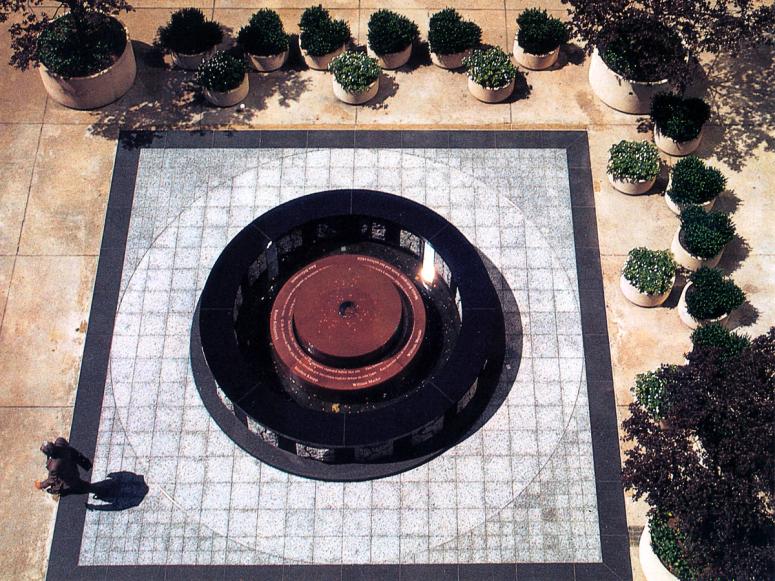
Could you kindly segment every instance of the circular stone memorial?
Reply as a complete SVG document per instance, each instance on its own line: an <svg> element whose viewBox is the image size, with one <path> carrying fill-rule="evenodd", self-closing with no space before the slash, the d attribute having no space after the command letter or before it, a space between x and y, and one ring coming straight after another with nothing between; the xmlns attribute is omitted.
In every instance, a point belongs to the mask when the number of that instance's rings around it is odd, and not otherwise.
<svg viewBox="0 0 775 581"><path fill-rule="evenodd" d="M457 229L432 210L398 196L366 190L336 190L301 197L277 207L253 221L228 244L214 264L201 295L192 328L191 351L192 368L203 402L220 427L245 450L272 466L299 475L328 480L361 480L401 472L434 457L470 433L491 399L501 371L505 347L504 324L500 301L478 252Z"/></svg>

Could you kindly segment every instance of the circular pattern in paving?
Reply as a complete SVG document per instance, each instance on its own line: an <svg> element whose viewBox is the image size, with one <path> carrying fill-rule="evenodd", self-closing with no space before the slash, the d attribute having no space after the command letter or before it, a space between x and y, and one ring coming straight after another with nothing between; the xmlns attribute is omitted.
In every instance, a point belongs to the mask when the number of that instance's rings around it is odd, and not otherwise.
<svg viewBox="0 0 775 581"><path fill-rule="evenodd" d="M192 369L204 403L222 429L244 449L275 467L303 476L331 480L358 480L379 477L409 469L442 452L469 432L491 399L500 374L505 348L504 320L499 299L478 252L458 230L430 209L395 195L365 190L340 190L310 195L285 203L260 216L230 242L216 261L201 295L192 330Z"/></svg>

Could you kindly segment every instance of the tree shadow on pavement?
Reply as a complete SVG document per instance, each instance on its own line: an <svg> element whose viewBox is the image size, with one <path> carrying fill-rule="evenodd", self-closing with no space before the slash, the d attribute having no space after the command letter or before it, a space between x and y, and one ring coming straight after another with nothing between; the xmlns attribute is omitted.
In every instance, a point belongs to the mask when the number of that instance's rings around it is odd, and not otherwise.
<svg viewBox="0 0 775 581"><path fill-rule="evenodd" d="M309 88L310 80L300 77L301 68L292 64L279 71L265 74L250 73L250 91L242 106L223 108L214 107L204 100L193 82L194 72L167 68L156 47L142 42L133 41L138 65L137 77L133 86L126 95L114 103L93 112L92 123L89 128L90 134L112 139L122 130L198 129L204 125L227 125L248 123L260 112L268 108L270 101L277 99L279 106L287 108L299 100L301 96Z"/></svg>
<svg viewBox="0 0 775 581"><path fill-rule="evenodd" d="M764 145L765 151L775 151L775 100L772 95L775 84L775 46L765 46L754 49L742 49L732 56L720 56L706 67L707 83L707 98L718 116L719 134L710 136L713 145L712 154L735 171L743 169L753 152Z"/></svg>

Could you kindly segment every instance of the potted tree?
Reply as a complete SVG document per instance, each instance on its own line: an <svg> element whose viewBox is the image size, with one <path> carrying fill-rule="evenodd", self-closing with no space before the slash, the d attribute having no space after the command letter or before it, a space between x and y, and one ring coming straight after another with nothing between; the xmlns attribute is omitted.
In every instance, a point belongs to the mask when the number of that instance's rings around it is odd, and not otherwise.
<svg viewBox="0 0 775 581"><path fill-rule="evenodd" d="M261 72L269 72L281 68L287 60L289 52L289 38L284 30L282 22L276 11L263 7L252 15L247 25L241 28L238 34L237 41L239 45L244 51L250 64L254 70Z"/></svg>
<svg viewBox="0 0 775 581"><path fill-rule="evenodd" d="M486 103L497 103L505 100L512 94L515 86L515 80L518 72L512 63L510 57L499 47L475 50L468 56L463 59L463 63L466 67L468 78L468 88L470 93L479 100Z"/></svg>
<svg viewBox="0 0 775 581"><path fill-rule="evenodd" d="M417 25L411 20L405 16L383 8L373 13L368 21L367 48L369 56L375 58L382 69L397 69L406 64L411 56L413 43L417 38L419 33Z"/></svg>
<svg viewBox="0 0 775 581"><path fill-rule="evenodd" d="M446 69L457 69L463 67L463 58L469 55L472 49L478 47L481 41L481 28L474 22L463 20L462 16L455 10L451 8L446 8L430 16L429 25L428 40L432 61L436 66Z"/></svg>
<svg viewBox="0 0 775 581"><path fill-rule="evenodd" d="M648 523L640 542L641 565L647 580L678 578L682 580L741 579L772 579L775 550L775 519L771 504L775 487L775 455L772 450L775 436L775 328L755 339L732 357L721 357L719 349L695 345L687 365L662 368L659 373L665 385L662 412L669 428L662 430L650 411L638 399L629 406L630 416L623 422L624 440L634 443L625 453L623 480L625 487L649 505Z"/></svg>
<svg viewBox="0 0 775 581"><path fill-rule="evenodd" d="M329 69L333 74L333 90L336 97L343 102L354 105L366 103L377 95L379 87L380 68L376 60L361 52L347 51L331 61Z"/></svg>
<svg viewBox="0 0 775 581"><path fill-rule="evenodd" d="M658 93L652 101L650 114L654 127L654 141L659 149L672 156L686 156L698 148L702 138L703 127L710 117L710 108L705 101L699 98L686 98L674 93Z"/></svg>
<svg viewBox="0 0 775 581"><path fill-rule="evenodd" d="M672 84L671 73L688 56L678 34L657 19L638 14L626 20L613 23L602 30L590 64L589 81L593 91L606 104L625 113L643 114L648 112L653 97L658 93L668 90Z"/></svg>
<svg viewBox="0 0 775 581"><path fill-rule="evenodd" d="M235 105L245 99L249 90L249 81L244 60L227 52L218 51L200 65L195 75L195 82L200 86L207 101L214 105L221 107L227 107Z"/></svg>
<svg viewBox="0 0 775 581"><path fill-rule="evenodd" d="M718 169L711 167L695 156L688 156L678 161L672 169L668 186L665 195L666 204L674 214L679 215L686 207L694 205L700 206L704 211L710 211L714 204L716 199L724 190L726 186L726 179Z"/></svg>
<svg viewBox="0 0 775 581"><path fill-rule="evenodd" d="M654 145L645 141L632 141L622 140L611 147L609 151L609 159L607 167L608 180L616 190L629 195L637 195L645 193L653 187L659 172L661 164L658 152Z"/></svg>
<svg viewBox="0 0 775 581"><path fill-rule="evenodd" d="M638 247L631 250L624 265L620 279L620 287L625 297L634 304L644 307L655 307L661 305L669 296L675 281L676 264L670 252L666 250L651 250L644 247Z"/></svg>
<svg viewBox="0 0 775 581"><path fill-rule="evenodd" d="M696 206L690 206L681 213L681 225L674 236L671 246L672 251L678 264L689 270L694 271L703 266L714 267L719 263L724 247L733 239L735 232L735 227L728 215L717 212L706 212Z"/></svg>
<svg viewBox="0 0 775 581"><path fill-rule="evenodd" d="M320 5L307 8L302 14L299 24L300 32L300 47L305 62L309 68L316 70L327 70L332 60L346 50L346 46L351 37L350 26L343 20L336 20L332 19L329 12Z"/></svg>
<svg viewBox="0 0 775 581"><path fill-rule="evenodd" d="M745 300L745 293L731 280L725 278L720 270L707 267L701 267L690 275L690 281L683 289L678 306L679 315L682 321L689 327L693 329L704 323L724 321L732 311L741 306Z"/></svg>
<svg viewBox="0 0 775 581"><path fill-rule="evenodd" d="M515 59L519 65L532 70L545 70L554 65L558 59L560 46L568 42L569 34L566 25L559 19L549 16L546 10L530 8L523 11L517 18L518 27L514 42L513 51Z"/></svg>
<svg viewBox="0 0 775 581"><path fill-rule="evenodd" d="M223 41L223 33L219 24L206 19L204 13L199 8L183 8L173 13L168 23L158 29L155 45L164 52L170 54L173 65L184 70L197 70L204 60L212 54L216 46Z"/></svg>
<svg viewBox="0 0 775 581"><path fill-rule="evenodd" d="M769 41L770 32L775 24L775 12L767 3L754 4L747 0L708 3L704 0L680 0L669 2L657 0L562 0L569 5L571 35L584 41L586 52L592 55L589 74L591 88L602 101L613 108L629 113L640 114L648 113L653 96L674 86L684 88L690 84L700 67L696 57L702 54L718 55L723 53L732 54Z"/></svg>
<svg viewBox="0 0 775 581"><path fill-rule="evenodd" d="M131 6L124 0L64 0L58 4L65 12L56 18L36 10L38 2L21 2L14 0L0 0L0 22L4 21L13 13L20 13L20 18L9 27L12 53L9 63L22 71L31 66L37 66L45 89L51 98L64 106L77 109L94 109L115 101L130 89L136 76L136 62L127 29L114 17L123 11L131 11Z"/></svg>

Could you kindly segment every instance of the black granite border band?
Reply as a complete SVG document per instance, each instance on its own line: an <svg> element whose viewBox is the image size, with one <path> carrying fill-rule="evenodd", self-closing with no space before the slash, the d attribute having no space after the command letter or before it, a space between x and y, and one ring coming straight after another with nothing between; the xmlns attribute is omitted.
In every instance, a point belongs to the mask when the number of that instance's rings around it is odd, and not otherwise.
<svg viewBox="0 0 775 581"><path fill-rule="evenodd" d="M567 150L588 390L603 563L400 565L376 565L192 566L100 566L82 567L77 564L86 509L81 497L64 497L59 504L49 561L48 580L150 580L197 579L220 580L253 579L286 581L295 580L378 581L418 579L427 580L589 581L626 580L632 579L623 495L619 478L619 453L617 425L589 153L587 131L288 131L214 132L210 131L122 132L119 139L110 196L71 433L71 443L89 455L95 449L112 332L140 149L208 147L230 148L269 147L325 147L547 148Z"/></svg>

